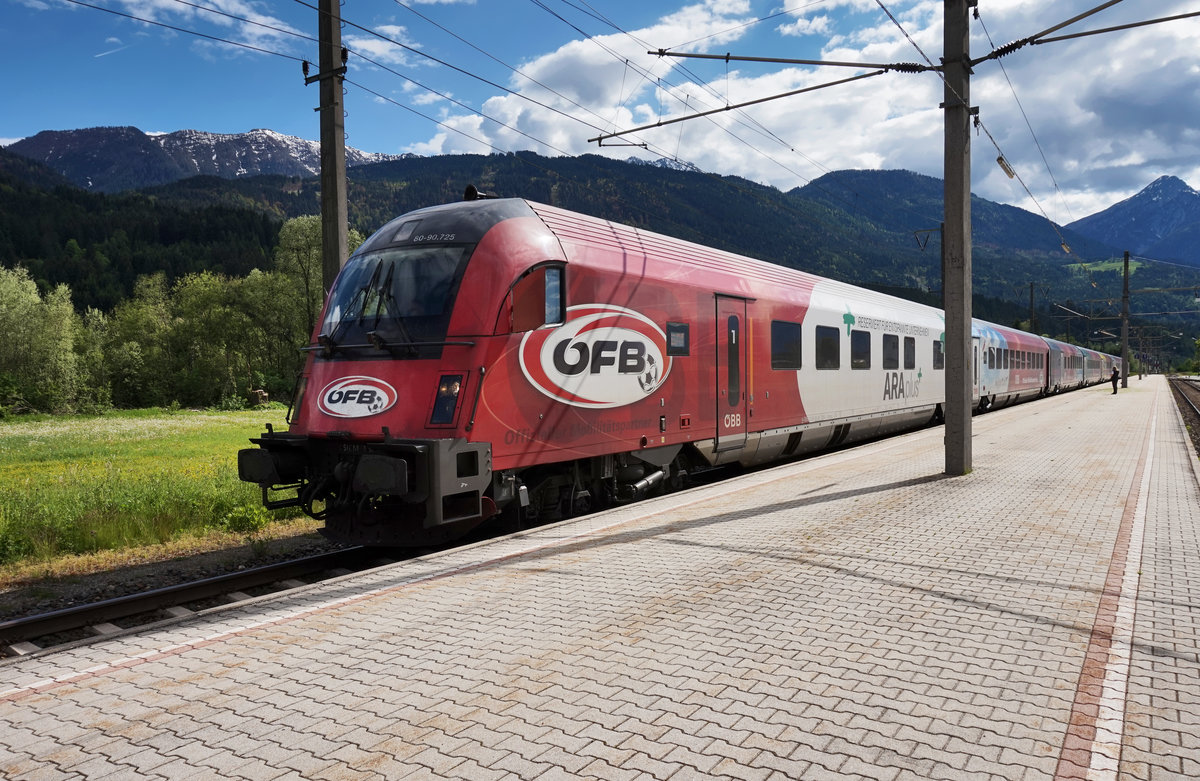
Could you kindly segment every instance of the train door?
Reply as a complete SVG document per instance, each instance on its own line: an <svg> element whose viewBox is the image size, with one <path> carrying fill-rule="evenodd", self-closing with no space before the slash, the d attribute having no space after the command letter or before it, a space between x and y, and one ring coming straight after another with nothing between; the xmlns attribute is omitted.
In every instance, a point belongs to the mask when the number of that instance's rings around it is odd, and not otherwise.
<svg viewBox="0 0 1200 781"><path fill-rule="evenodd" d="M716 298L716 422L717 426L716 451L724 451L742 447L746 442L748 421L747 392L748 376L746 339L748 330L746 322L746 300L718 294Z"/></svg>

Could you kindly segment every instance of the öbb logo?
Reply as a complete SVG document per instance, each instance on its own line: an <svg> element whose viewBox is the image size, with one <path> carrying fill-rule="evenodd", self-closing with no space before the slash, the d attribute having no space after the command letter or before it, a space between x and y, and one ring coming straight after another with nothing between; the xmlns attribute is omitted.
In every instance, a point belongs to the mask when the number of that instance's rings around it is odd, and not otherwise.
<svg viewBox="0 0 1200 781"><path fill-rule="evenodd" d="M545 395L570 405L597 409L622 406L641 400L661 386L670 371L671 360L666 356L666 336L653 321L636 311L611 305L590 304L570 307L564 324L556 328L529 332L522 341L520 351L521 369L531 384Z"/></svg>
<svg viewBox="0 0 1200 781"><path fill-rule="evenodd" d="M318 397L318 407L325 414L340 418L358 418L378 414L390 408L396 403L398 395L395 389L389 384L379 379L365 376L351 376L334 381L325 386Z"/></svg>

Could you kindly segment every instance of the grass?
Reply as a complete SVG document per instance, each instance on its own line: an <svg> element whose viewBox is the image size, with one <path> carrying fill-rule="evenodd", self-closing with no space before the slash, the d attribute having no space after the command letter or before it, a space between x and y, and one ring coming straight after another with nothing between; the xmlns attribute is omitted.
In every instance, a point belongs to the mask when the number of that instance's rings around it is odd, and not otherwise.
<svg viewBox="0 0 1200 781"><path fill-rule="evenodd" d="M1123 273L1123 258L1102 261L1083 263L1070 264L1069 267L1077 271L1106 272L1112 272ZM1143 264L1135 260L1131 260L1129 266L1131 275Z"/></svg>
<svg viewBox="0 0 1200 781"><path fill-rule="evenodd" d="M237 412L144 410L112 412L98 417L41 417L0 421L0 564L49 560L59 557L161 544L223 531L251 536L273 519L261 506L259 488L237 480L237 452L270 423L282 429L286 410L277 405Z"/></svg>

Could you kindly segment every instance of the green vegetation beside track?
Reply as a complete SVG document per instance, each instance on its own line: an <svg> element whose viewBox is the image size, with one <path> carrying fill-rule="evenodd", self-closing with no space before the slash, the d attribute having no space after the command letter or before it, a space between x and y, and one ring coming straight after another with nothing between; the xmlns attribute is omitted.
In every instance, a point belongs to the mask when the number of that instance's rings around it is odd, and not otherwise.
<svg viewBox="0 0 1200 781"><path fill-rule="evenodd" d="M0 420L0 565L149 545L220 531L250 536L274 520L261 506L258 487L237 480L237 451L269 424L284 428L285 408L278 404L242 411L139 410L110 412L101 416L31 417Z"/></svg>

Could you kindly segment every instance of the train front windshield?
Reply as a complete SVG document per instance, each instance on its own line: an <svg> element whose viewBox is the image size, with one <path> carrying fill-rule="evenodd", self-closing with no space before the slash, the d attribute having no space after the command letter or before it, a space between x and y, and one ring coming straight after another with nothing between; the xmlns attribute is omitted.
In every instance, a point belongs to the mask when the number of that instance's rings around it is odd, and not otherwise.
<svg viewBox="0 0 1200 781"><path fill-rule="evenodd" d="M408 246L377 250L353 257L339 275L332 291L320 335L321 343L332 351L383 350L402 357L415 357L422 346L442 342L446 336L455 293L471 249L467 246Z"/></svg>

